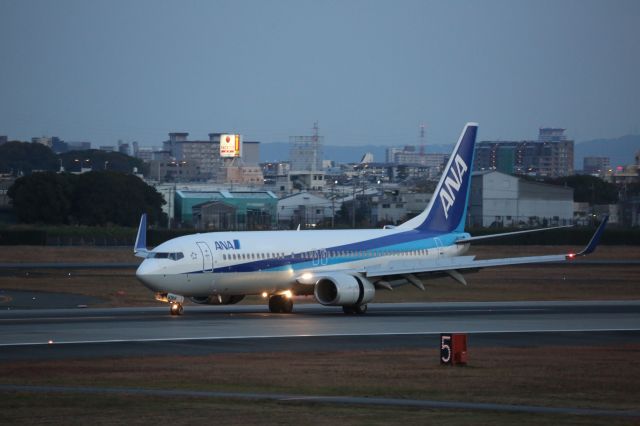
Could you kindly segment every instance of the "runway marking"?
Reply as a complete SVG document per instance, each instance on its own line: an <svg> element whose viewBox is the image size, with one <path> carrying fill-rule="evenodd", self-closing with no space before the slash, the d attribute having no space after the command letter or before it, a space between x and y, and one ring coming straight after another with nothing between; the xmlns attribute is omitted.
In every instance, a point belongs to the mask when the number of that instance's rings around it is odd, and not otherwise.
<svg viewBox="0 0 640 426"><path fill-rule="evenodd" d="M71 387L26 385L0 385L0 392L62 393L142 395L146 396L169 397L231 398L250 401L267 400L284 402L303 403L307 402L329 404L377 406L409 407L427 409L444 409L513 412L525 413L620 417L640 417L640 410L618 410L591 408L563 407L553 407L507 404L428 400L373 397L331 396L235 392L183 390L171 389L123 388L95 387Z"/></svg>
<svg viewBox="0 0 640 426"><path fill-rule="evenodd" d="M331 337L374 337L397 336L423 336L438 335L444 333L487 334L513 334L517 333L521 334L538 333L579 333L612 332L640 331L640 328L604 328L600 329L545 329L523 330L485 330L479 331L449 330L422 332L396 332L374 333L343 333L307 334L263 335L235 336L218 336L184 337L148 338L130 339L115 339L93 340L65 341L56 341L53 339L47 341L39 342L1 343L0 347L43 346L93 344L138 343L169 342L196 341L236 340L253 339L264 339L297 338L316 337L320 338Z"/></svg>

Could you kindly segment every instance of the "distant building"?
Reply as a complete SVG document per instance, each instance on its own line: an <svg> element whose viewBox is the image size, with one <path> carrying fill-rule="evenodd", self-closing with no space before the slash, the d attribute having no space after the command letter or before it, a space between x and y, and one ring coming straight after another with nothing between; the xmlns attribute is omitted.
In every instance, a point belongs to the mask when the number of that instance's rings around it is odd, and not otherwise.
<svg viewBox="0 0 640 426"><path fill-rule="evenodd" d="M57 154L64 153L68 151L68 144L57 137L52 137L52 144L51 149Z"/></svg>
<svg viewBox="0 0 640 426"><path fill-rule="evenodd" d="M232 184L240 184L252 186L262 186L264 183L264 177L262 173L262 169L256 165L240 165L236 166L229 166L224 168L226 175L225 182Z"/></svg>
<svg viewBox="0 0 640 426"><path fill-rule="evenodd" d="M43 136L41 137L33 137L32 139L32 143L36 143L44 145L50 148L52 147L52 138Z"/></svg>
<svg viewBox="0 0 640 426"><path fill-rule="evenodd" d="M245 165L250 165L254 166L260 163L260 141L243 141L242 145L242 160Z"/></svg>
<svg viewBox="0 0 640 426"><path fill-rule="evenodd" d="M564 129L554 129L542 128L537 141L482 141L477 143L475 148L474 169L478 171L487 170L496 170L503 173L547 177L571 176L574 172L574 141L565 139Z"/></svg>
<svg viewBox="0 0 640 426"><path fill-rule="evenodd" d="M123 143L122 141L118 141L118 152L125 155L130 155L130 145L127 143Z"/></svg>
<svg viewBox="0 0 640 426"><path fill-rule="evenodd" d="M101 145L100 147L99 145L99 150L107 152L114 152L115 150L115 146L113 145Z"/></svg>
<svg viewBox="0 0 640 426"><path fill-rule="evenodd" d="M318 134L318 126L316 122L314 125L314 134L311 136L292 136L289 138L290 148L290 162L292 172L318 172L322 170L323 150L324 138Z"/></svg>
<svg viewBox="0 0 640 426"><path fill-rule="evenodd" d="M385 193L380 196L376 195L372 197L371 196L369 216L370 214L370 226L378 226L381 224L396 224L403 220L406 217L407 213L406 203L401 195L393 193Z"/></svg>
<svg viewBox="0 0 640 426"><path fill-rule="evenodd" d="M472 173L471 191L469 199L469 225L479 227L512 227L550 225L565 225L572 224L574 215L573 196L573 189L561 186L550 185L526 180L521 178L496 171L485 171Z"/></svg>
<svg viewBox="0 0 640 426"><path fill-rule="evenodd" d="M139 147L136 151L134 155L135 157L140 159L144 161L145 162L149 162L153 160L154 149L150 147Z"/></svg>
<svg viewBox="0 0 640 426"><path fill-rule="evenodd" d="M558 128L539 128L539 132L538 141L541 142L559 142L567 140L565 133L566 129Z"/></svg>
<svg viewBox="0 0 640 426"><path fill-rule="evenodd" d="M329 219L341 207L337 203L320 196L307 192L301 192L279 199L277 207L277 220L280 228L295 228L298 224L303 228L312 228L324 220Z"/></svg>
<svg viewBox="0 0 640 426"><path fill-rule="evenodd" d="M611 169L609 157L584 157L583 162L583 173L591 175L598 175L607 173Z"/></svg>
<svg viewBox="0 0 640 426"><path fill-rule="evenodd" d="M227 176L227 172L221 168L226 164L220 157L220 136L224 133L209 133L209 140L188 140L189 133L181 132L169 133L169 140L163 142L163 151L168 153L171 158L176 161L181 162L194 163L199 169L199 175L202 179L207 180L224 182ZM242 148L242 157L239 164L233 164L234 166L255 165L259 164L259 142L255 141L243 141ZM153 156L156 160L156 151Z"/></svg>
<svg viewBox="0 0 640 426"><path fill-rule="evenodd" d="M169 151L172 158L176 161L190 163L200 168L200 174L206 179L216 179L220 167L219 144L215 144L210 135L210 140L187 140L189 133L173 132L169 134L169 140L163 143L164 150Z"/></svg>
<svg viewBox="0 0 640 426"><path fill-rule="evenodd" d="M196 225L203 229L210 227L209 223L226 223L232 228L219 230L242 230L271 229L275 228L277 197L269 191L229 191L225 190L213 191L188 191L178 190L175 194L175 219L186 226ZM231 211L227 206L233 206L233 218L224 218L212 219L211 216L217 214L227 214ZM205 207L204 211L210 216L202 218L203 204ZM225 204L209 205L205 203L217 202ZM218 213L215 208L219 206Z"/></svg>
<svg viewBox="0 0 640 426"><path fill-rule="evenodd" d="M74 151L87 150L91 149L91 142L83 141L69 141L71 142L67 142L68 150L69 151Z"/></svg>

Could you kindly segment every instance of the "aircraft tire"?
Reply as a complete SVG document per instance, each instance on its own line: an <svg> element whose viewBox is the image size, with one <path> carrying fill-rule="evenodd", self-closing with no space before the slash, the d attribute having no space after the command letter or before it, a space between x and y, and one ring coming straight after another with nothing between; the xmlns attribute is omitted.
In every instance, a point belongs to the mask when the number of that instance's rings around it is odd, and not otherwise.
<svg viewBox="0 0 640 426"><path fill-rule="evenodd" d="M362 304L364 305L359 305L354 307L354 312L359 315L365 314L366 313L368 308L367 304Z"/></svg>
<svg viewBox="0 0 640 426"><path fill-rule="evenodd" d="M269 298L269 308L270 312L275 313L291 313L293 309L293 300L288 299L284 296L280 295L276 295Z"/></svg>

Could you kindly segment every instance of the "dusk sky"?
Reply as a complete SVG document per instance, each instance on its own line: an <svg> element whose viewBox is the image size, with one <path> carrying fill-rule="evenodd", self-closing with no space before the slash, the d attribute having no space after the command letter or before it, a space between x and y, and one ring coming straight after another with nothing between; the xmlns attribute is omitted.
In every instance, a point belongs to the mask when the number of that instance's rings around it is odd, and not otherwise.
<svg viewBox="0 0 640 426"><path fill-rule="evenodd" d="M206 139L209 132L228 131L242 133L246 139L266 142L287 141L290 135L308 135L317 119L327 145L399 145L417 143L420 123L427 126L427 143L453 143L467 120L480 122L479 139L536 139L538 126L562 127L577 141L640 132L640 1L533 0L529 1L373 1L274 1L170 1L0 0L0 134L24 141L34 136L56 136L68 141L90 140L94 147L138 140L143 145L160 145L170 131L187 131L193 139Z"/></svg>

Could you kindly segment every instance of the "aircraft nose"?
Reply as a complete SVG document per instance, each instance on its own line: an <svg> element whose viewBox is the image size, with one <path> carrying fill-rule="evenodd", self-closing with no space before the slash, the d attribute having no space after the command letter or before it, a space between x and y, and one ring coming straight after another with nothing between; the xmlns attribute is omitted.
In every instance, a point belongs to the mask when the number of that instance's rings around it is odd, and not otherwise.
<svg viewBox="0 0 640 426"><path fill-rule="evenodd" d="M144 260L139 266L136 271L136 277L144 283L149 283L149 280L154 273L155 273L157 269L153 263L148 260Z"/></svg>

